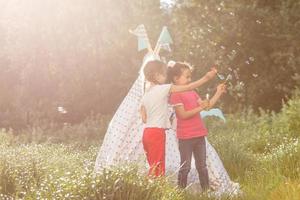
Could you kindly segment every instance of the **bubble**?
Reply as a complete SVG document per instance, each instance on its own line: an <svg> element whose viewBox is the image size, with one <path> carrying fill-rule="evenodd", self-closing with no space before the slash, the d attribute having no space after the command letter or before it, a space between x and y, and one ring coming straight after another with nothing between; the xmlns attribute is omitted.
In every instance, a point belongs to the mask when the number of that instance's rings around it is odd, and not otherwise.
<svg viewBox="0 0 300 200"><path fill-rule="evenodd" d="M235 16L235 13L231 12L229 14L233 16Z"/></svg>
<svg viewBox="0 0 300 200"><path fill-rule="evenodd" d="M58 108L57 106L57 111L63 114L66 114L67 112L64 107L60 106Z"/></svg>
<svg viewBox="0 0 300 200"><path fill-rule="evenodd" d="M249 65L251 63L248 61L248 60L244 62Z"/></svg>
<svg viewBox="0 0 300 200"><path fill-rule="evenodd" d="M233 71L236 79L239 79L239 76L236 70Z"/></svg>
<svg viewBox="0 0 300 200"><path fill-rule="evenodd" d="M255 60L254 57L249 57L249 60L253 62Z"/></svg>
<svg viewBox="0 0 300 200"><path fill-rule="evenodd" d="M222 9L219 7L216 9L219 11Z"/></svg>
<svg viewBox="0 0 300 200"><path fill-rule="evenodd" d="M209 40L209 41L212 45L216 46L218 44L216 42L212 41Z"/></svg>
<svg viewBox="0 0 300 200"><path fill-rule="evenodd" d="M232 80L232 75L230 73L226 78L226 80Z"/></svg>
<svg viewBox="0 0 300 200"><path fill-rule="evenodd" d="M263 23L259 20L256 20L256 23L261 24Z"/></svg>
<svg viewBox="0 0 300 200"><path fill-rule="evenodd" d="M244 83L241 81L237 83L236 88L239 92L244 86Z"/></svg>
<svg viewBox="0 0 300 200"><path fill-rule="evenodd" d="M217 75L220 80L224 80L225 79L224 75L217 73Z"/></svg>

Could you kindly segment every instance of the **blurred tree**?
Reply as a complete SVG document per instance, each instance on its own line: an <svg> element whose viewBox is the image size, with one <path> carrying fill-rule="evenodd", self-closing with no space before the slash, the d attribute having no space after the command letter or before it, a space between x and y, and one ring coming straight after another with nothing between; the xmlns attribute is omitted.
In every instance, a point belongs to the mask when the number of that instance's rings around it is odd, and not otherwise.
<svg viewBox="0 0 300 200"><path fill-rule="evenodd" d="M108 114L115 111L136 78L145 52L137 53L136 38L127 31L144 22L153 46L156 41L163 25L167 25L175 42L172 55L164 52L164 56L178 60L186 60L195 65L195 76L202 76L213 64L219 64L221 74L232 74L234 78L231 82L230 92L224 100L228 112L247 106L260 107L277 110L281 107L281 101L290 95L295 85L300 83L300 11L300 2L291 0L256 0L252 1L240 0L217 1L197 0L178 0L173 7L162 6L160 1L138 0L92 0L88 1L76 0L29 0L25 1L11 0L0 0L0 126L20 128L42 121L58 121L63 120L57 108L62 107L68 112L63 115L64 120L74 123L81 121L92 113ZM212 92L217 80L208 85L208 90L200 88L200 93Z"/></svg>
<svg viewBox="0 0 300 200"><path fill-rule="evenodd" d="M218 64L220 67L220 72L226 74L231 73L234 78L230 87L230 94L225 98L227 111L234 110L238 107L252 106L255 108L262 107L266 109L279 110L281 107L282 100L289 96L294 89L297 82L297 76L300 72L300 56L299 52L300 48L300 12L300 2L291 0L279 1L251 1L239 0L217 1L195 0L182 0L177 2L176 6L171 14L171 24L175 42L175 57L179 60L186 60L192 62L196 67L196 76L203 74L211 65ZM204 93L208 91L201 91Z"/></svg>
<svg viewBox="0 0 300 200"><path fill-rule="evenodd" d="M13 1L1 1L0 38L0 64L2 71L0 78L1 87L0 116L2 126L13 126L18 123L22 126L31 125L34 121L47 120L53 121L59 119L57 110L59 106L64 107L67 112L66 117L69 122L79 122L92 112L105 114L113 112L127 92L130 86L137 76L143 54L138 54L136 49L136 38L127 31L134 28L140 23L145 23L151 37L157 37L159 29L163 23L164 14L161 9L159 1L118 0L114 1L100 0L93 0L86 2L78 0L68 0L64 1L54 0L30 0L23 2ZM12 120L14 116L18 116L19 122Z"/></svg>

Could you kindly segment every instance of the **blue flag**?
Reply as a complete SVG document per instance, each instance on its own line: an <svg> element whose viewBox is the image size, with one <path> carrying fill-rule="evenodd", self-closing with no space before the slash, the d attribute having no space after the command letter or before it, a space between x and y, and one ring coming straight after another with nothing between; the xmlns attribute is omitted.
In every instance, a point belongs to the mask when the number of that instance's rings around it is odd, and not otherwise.
<svg viewBox="0 0 300 200"><path fill-rule="evenodd" d="M225 123L226 121L226 120L224 116L222 111L220 109L216 108L212 109L211 109L207 111L202 111L201 110L200 115L202 119L208 116L213 116L218 117L224 121Z"/></svg>

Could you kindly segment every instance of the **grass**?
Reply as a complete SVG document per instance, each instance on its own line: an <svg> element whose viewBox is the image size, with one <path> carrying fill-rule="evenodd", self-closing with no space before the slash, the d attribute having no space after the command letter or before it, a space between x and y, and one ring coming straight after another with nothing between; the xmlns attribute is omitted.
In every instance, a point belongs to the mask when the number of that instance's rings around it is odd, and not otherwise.
<svg viewBox="0 0 300 200"><path fill-rule="evenodd" d="M111 200L136 199L150 200L158 199L199 200L214 199L204 194L181 191L174 185L163 178L153 180L140 173L136 166L118 166L105 170L100 174L94 175L93 170L94 163L98 150L100 141L106 129L97 125L97 119L91 119L84 124L73 127L67 127L60 131L55 129L53 136L50 130L41 128L33 134L30 130L18 135L5 131L0 132L0 199L107 199ZM258 116L250 110L232 115L228 115L226 125L215 119L205 120L210 131L209 140L218 152L228 172L233 180L239 182L243 193L234 199L257 200L274 200L278 199L289 200L300 200L300 140L300 94L296 92L293 98L283 106L282 112L276 114L262 111ZM102 122L105 126L108 122Z"/></svg>

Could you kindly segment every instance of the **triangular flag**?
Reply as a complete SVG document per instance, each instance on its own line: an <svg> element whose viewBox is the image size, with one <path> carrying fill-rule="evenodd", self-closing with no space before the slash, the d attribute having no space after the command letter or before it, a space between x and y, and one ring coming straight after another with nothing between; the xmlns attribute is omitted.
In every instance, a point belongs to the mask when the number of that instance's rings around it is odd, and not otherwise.
<svg viewBox="0 0 300 200"><path fill-rule="evenodd" d="M169 44L161 44L161 48L166 50L170 52L171 52L171 48Z"/></svg>
<svg viewBox="0 0 300 200"><path fill-rule="evenodd" d="M131 31L130 32L138 37L138 51L140 51L146 49L151 49L151 48L148 36L144 25L142 24L138 26L135 30Z"/></svg>
<svg viewBox="0 0 300 200"><path fill-rule="evenodd" d="M173 42L173 41L168 30L166 26L164 26L157 42L157 44L155 48L158 53L160 51L158 50L162 48L168 51L171 51L170 44L174 43Z"/></svg>
<svg viewBox="0 0 300 200"><path fill-rule="evenodd" d="M172 44L173 42L173 41L168 30L166 26L164 26L159 38L158 41L159 44Z"/></svg>

